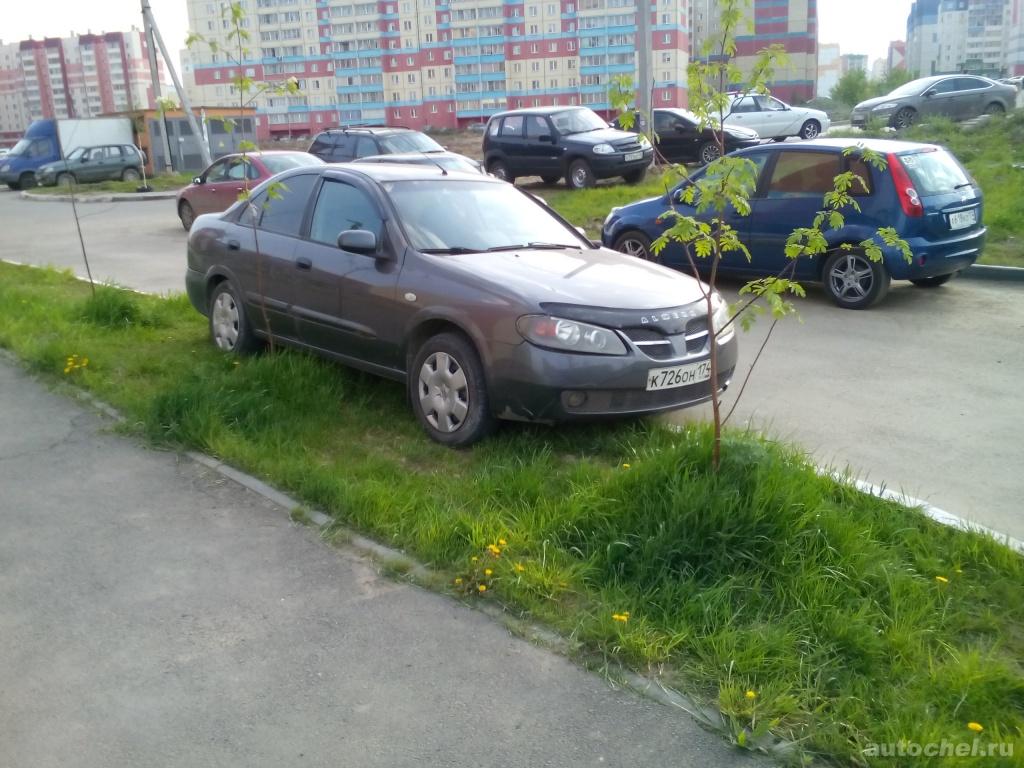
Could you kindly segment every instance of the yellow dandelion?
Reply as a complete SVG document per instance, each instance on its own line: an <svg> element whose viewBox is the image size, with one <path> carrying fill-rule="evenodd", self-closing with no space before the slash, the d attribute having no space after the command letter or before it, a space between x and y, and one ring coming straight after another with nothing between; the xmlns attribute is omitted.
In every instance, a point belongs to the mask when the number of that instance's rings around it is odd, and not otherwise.
<svg viewBox="0 0 1024 768"><path fill-rule="evenodd" d="M495 556L500 556L501 550L498 546L494 544L490 544L487 548L490 553Z"/></svg>
<svg viewBox="0 0 1024 768"><path fill-rule="evenodd" d="M88 358L83 358L81 362L81 366L87 366L89 361Z"/></svg>
<svg viewBox="0 0 1024 768"><path fill-rule="evenodd" d="M974 722L967 722L967 728L974 732L981 732L985 729L980 723Z"/></svg>
<svg viewBox="0 0 1024 768"><path fill-rule="evenodd" d="M471 558L471 562L477 562L478 558L476 556L472 556Z"/></svg>
<svg viewBox="0 0 1024 768"><path fill-rule="evenodd" d="M757 697L757 693L753 690L747 690L745 693L745 698L749 700L753 700Z"/></svg>
<svg viewBox="0 0 1024 768"><path fill-rule="evenodd" d="M498 539L498 544L503 547L507 545L507 541L504 539Z"/></svg>
<svg viewBox="0 0 1024 768"><path fill-rule="evenodd" d="M487 586L483 584L479 584L477 590L482 593L486 591L487 590Z"/></svg>
<svg viewBox="0 0 1024 768"><path fill-rule="evenodd" d="M624 623L628 621L629 617L629 613L613 613L612 616L613 620Z"/></svg>
<svg viewBox="0 0 1024 768"><path fill-rule="evenodd" d="M65 367L63 372L66 374L70 373L71 369L71 367Z"/></svg>
<svg viewBox="0 0 1024 768"><path fill-rule="evenodd" d="M948 583L949 579L943 576L935 576L935 580L940 583L944 584Z"/></svg>
<svg viewBox="0 0 1024 768"><path fill-rule="evenodd" d="M623 465L622 463L622 468L627 470L631 468L631 465L628 463L624 463Z"/></svg>
<svg viewBox="0 0 1024 768"><path fill-rule="evenodd" d="M955 573L959 575L963 573L962 569L958 568L956 568L955 571Z"/></svg>
<svg viewBox="0 0 1024 768"><path fill-rule="evenodd" d="M514 570L517 572L521 572L525 571L525 566L517 562L514 566Z"/></svg>
<svg viewBox="0 0 1024 768"><path fill-rule="evenodd" d="M486 576L491 576L493 573L492 569L488 568L484 570L485 577Z"/></svg>
<svg viewBox="0 0 1024 768"><path fill-rule="evenodd" d="M456 577L454 580L454 584L459 585L463 584L463 579L460 577Z"/></svg>

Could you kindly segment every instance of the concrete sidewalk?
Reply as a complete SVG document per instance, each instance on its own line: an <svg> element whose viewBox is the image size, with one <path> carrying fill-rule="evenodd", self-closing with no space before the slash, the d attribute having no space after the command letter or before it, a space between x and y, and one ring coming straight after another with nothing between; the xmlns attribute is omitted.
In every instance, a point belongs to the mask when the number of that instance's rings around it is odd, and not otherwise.
<svg viewBox="0 0 1024 768"><path fill-rule="evenodd" d="M512 637L499 624L451 599L380 577L371 561L321 543L314 530L290 523L286 511L176 454L153 451L105 429L109 422L43 386L0 358L0 694L0 765L75 768L239 766L431 766L660 766L709 768L760 765L697 726L681 712L610 687L564 659Z"/></svg>

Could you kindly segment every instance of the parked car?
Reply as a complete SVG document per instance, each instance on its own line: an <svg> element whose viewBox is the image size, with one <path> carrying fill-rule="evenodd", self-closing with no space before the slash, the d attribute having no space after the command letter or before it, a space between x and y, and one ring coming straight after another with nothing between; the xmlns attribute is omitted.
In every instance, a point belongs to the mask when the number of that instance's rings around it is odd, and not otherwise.
<svg viewBox="0 0 1024 768"><path fill-rule="evenodd" d="M851 190L862 210L844 209L845 226L824 232L830 249L822 257L797 259L795 279L822 282L826 292L839 307L862 310L884 297L892 279L907 280L920 287L938 287L975 262L982 252L986 231L982 221L982 191L951 153L935 145L866 139L862 144L886 157L886 170L875 169L855 155L844 156L844 151L857 145L846 139L822 139L808 142L764 145L737 152L735 156L749 158L758 170L758 184L752 195L750 216L731 211L723 215L750 251L751 261L737 253L725 255L718 271L748 278L777 275L790 261L785 254L786 239L796 227L810 227L838 173L851 170L867 183L868 192L856 183ZM696 209L680 200L681 190L692 181L685 180L668 194L613 209L603 224L602 243L641 258L654 258L651 243L671 225L663 215L672 207L693 216ZM876 264L859 250L842 250L841 244L855 245L876 234L879 227L893 227L909 245L914 258L908 264L898 249L883 246L884 260ZM656 257L660 263L689 271L689 262L681 244L672 242ZM699 180L703 169L690 178Z"/></svg>
<svg viewBox="0 0 1024 768"><path fill-rule="evenodd" d="M317 135L308 151L328 163L349 162L360 158L391 154L415 154L458 159L470 164L476 162L461 154L450 152L432 138L421 132L401 127L344 127L325 131Z"/></svg>
<svg viewBox="0 0 1024 768"><path fill-rule="evenodd" d="M455 153L444 152L442 153L420 154L400 154L380 155L358 158L353 162L362 163L389 163L439 166L447 170L474 173L485 173L483 165L476 161Z"/></svg>
<svg viewBox="0 0 1024 768"><path fill-rule="evenodd" d="M580 189L592 186L599 179L621 176L630 184L641 181L653 159L653 148L644 136L613 128L593 111L584 107L541 107L503 112L491 117L483 139L484 163L487 171L496 177L511 182L521 176L540 176L545 183L552 184L564 177L570 189Z"/></svg>
<svg viewBox="0 0 1024 768"><path fill-rule="evenodd" d="M140 150L130 144L81 147L70 152L65 159L51 162L41 166L35 172L36 183L43 186L65 185L113 180L136 181L141 179L144 159Z"/></svg>
<svg viewBox="0 0 1024 768"><path fill-rule="evenodd" d="M851 115L851 125L862 128L871 120L878 120L897 130L906 129L923 117L944 116L956 120L965 120L984 114L1004 114L1016 106L1017 88L1013 85L998 83L988 78L970 75L942 75L917 79L900 86L887 95L864 101L856 105Z"/></svg>
<svg viewBox="0 0 1024 768"><path fill-rule="evenodd" d="M792 106L770 95L731 93L732 99L729 110L724 119L724 124L728 127L743 127L754 131L761 137L782 141L789 137L797 137L808 140L816 138L828 130L830 126L830 120L826 112L815 109Z"/></svg>
<svg viewBox="0 0 1024 768"><path fill-rule="evenodd" d="M697 162L707 165L721 155L718 134L723 134L726 153L759 144L760 138L756 131L738 126L727 126L721 131L709 125L702 126L700 118L687 110L675 108L653 109L655 141L658 151L666 160L675 163Z"/></svg>
<svg viewBox="0 0 1024 768"><path fill-rule="evenodd" d="M461 447L485 436L499 419L547 422L654 413L692 405L710 398L710 336L701 287L692 277L594 245L563 219L525 193L492 177L407 165L353 164L299 169L278 177L288 188L266 207L266 185L255 189L252 206L239 203L223 214L198 216L189 235L186 287L193 306L209 317L211 339L223 351L252 352L271 331L277 343L304 348L356 368L405 383L415 415L432 440ZM717 388L727 387L736 363L736 342L725 302L716 297L713 322L720 330ZM262 281L256 275L254 222L265 269Z"/></svg>
<svg viewBox="0 0 1024 768"><path fill-rule="evenodd" d="M207 213L223 211L235 203L245 188L246 178L250 189L265 180L279 173L296 168L323 165L323 161L307 153L298 151L259 151L245 154L237 153L224 156L213 163L177 195L177 209L180 221L187 232L197 216Z"/></svg>

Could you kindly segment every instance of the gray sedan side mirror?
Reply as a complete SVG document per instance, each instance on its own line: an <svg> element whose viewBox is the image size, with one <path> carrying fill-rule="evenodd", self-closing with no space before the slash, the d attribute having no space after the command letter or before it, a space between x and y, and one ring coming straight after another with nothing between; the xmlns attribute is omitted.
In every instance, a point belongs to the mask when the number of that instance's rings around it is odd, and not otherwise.
<svg viewBox="0 0 1024 768"><path fill-rule="evenodd" d="M202 178L198 176L193 178L192 183L196 185L200 185L204 183Z"/></svg>
<svg viewBox="0 0 1024 768"><path fill-rule="evenodd" d="M346 230L339 234L337 242L339 248L343 250L355 253L367 255L374 255L377 249L377 239L375 233L365 230Z"/></svg>

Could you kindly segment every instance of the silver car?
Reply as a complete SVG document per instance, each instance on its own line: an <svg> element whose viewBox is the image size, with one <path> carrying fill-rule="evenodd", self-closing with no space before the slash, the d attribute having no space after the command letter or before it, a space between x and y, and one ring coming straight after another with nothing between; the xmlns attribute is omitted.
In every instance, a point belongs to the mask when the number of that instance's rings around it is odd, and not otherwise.
<svg viewBox="0 0 1024 768"><path fill-rule="evenodd" d="M945 116L957 121L970 119L985 114L1004 114L1015 107L1017 87L1000 83L984 77L969 75L940 75L913 80L897 88L888 95L864 101L856 105L851 116L851 125L861 128L873 119L898 130L907 128L922 118L932 116Z"/></svg>

